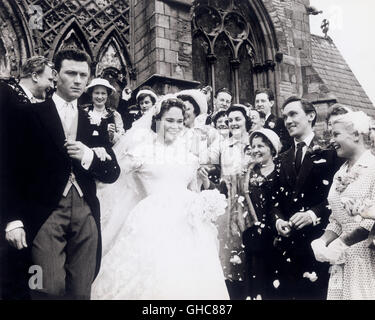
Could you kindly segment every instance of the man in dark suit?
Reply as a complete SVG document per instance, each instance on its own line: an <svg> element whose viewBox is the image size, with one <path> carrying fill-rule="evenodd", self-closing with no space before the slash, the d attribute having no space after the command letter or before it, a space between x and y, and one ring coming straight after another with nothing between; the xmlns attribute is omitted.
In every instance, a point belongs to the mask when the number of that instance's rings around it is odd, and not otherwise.
<svg viewBox="0 0 375 320"><path fill-rule="evenodd" d="M19 106L44 100L47 94L47 91L53 87L53 63L43 56L35 56L26 60L21 69L20 82L13 79L6 82L0 82L0 152L1 156L0 167L0 209L3 213L7 211L7 204L13 202L10 197L12 186L14 179L9 169L13 153L12 149L17 147L14 143L14 134L20 129L17 117ZM24 251L20 251L8 245L5 240L5 234L1 232L0 241L0 259L3 263L0 264L0 284L2 291L0 295L4 299L11 300L28 299L27 274L27 253ZM0 222L0 227L3 231L6 227ZM7 260L7 265L3 262Z"/></svg>
<svg viewBox="0 0 375 320"><path fill-rule="evenodd" d="M277 118L272 112L272 108L275 104L274 94L272 90L267 88L260 88L255 91L255 108L258 112L260 111L265 114L265 121L264 128L273 130L279 137L282 144L281 152L288 150L292 144L292 139L289 134L285 127L284 122L282 118Z"/></svg>
<svg viewBox="0 0 375 320"><path fill-rule="evenodd" d="M294 140L293 146L280 156L277 180L273 194L274 206L271 213L275 220L276 229L280 236L279 241L274 241L280 250L280 261L279 270L280 284L279 291L281 299L325 299L328 285L328 265L316 261L310 245L311 241L322 235L324 228L327 224L330 213L327 200L328 193L335 173L341 164L334 150L325 150L319 146L318 140L313 131L313 127L316 121L316 110L310 102L294 97L285 100L282 111L286 128Z"/></svg>
<svg viewBox="0 0 375 320"><path fill-rule="evenodd" d="M55 61L57 73L57 89L52 98L38 104L27 106L20 116L20 129L14 142L19 146L13 157L15 165L11 168L14 172L16 182L13 194L13 202L5 216L6 228L6 238L10 244L20 250L30 249L33 264L38 267L42 281L30 285L31 293L34 298L59 298L90 299L91 284L99 269L101 254L100 219L99 203L96 194L96 180L106 183L112 183L118 178L120 171L113 151L107 146L91 148L93 134L87 113L77 106L77 100L81 95L87 84L91 62L89 56L84 52L72 49L58 51Z"/></svg>

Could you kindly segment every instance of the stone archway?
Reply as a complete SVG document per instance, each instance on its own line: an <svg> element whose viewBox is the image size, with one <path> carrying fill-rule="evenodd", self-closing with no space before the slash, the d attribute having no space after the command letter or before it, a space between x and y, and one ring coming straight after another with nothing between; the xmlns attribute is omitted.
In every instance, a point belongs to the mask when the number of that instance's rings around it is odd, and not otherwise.
<svg viewBox="0 0 375 320"><path fill-rule="evenodd" d="M0 78L4 79L8 79L11 77L18 77L22 63L29 57L34 54L34 50L32 42L32 31L28 27L28 21L24 12L27 12L28 8L21 3L20 6L17 2L10 0L4 0L0 2Z"/></svg>

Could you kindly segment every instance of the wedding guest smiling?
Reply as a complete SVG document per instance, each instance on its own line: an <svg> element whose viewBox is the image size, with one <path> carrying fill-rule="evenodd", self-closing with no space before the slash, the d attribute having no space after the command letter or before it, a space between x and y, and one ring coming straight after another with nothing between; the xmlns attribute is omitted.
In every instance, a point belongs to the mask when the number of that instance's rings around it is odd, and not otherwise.
<svg viewBox="0 0 375 320"><path fill-rule="evenodd" d="M370 118L364 113L360 111L347 113L335 119L332 126L333 144L339 156L347 160L335 175L328 197L329 203L332 209L328 224L323 235L311 244L317 260L322 262L327 261L331 263L330 278L327 299L332 300L375 299L375 252L369 248L367 241L370 230L374 227L375 221L354 216L350 203L364 203L368 201L375 202L375 157L368 148L366 144L366 138L369 134Z"/></svg>
<svg viewBox="0 0 375 320"><path fill-rule="evenodd" d="M121 116L117 111L107 108L106 103L110 95L115 92L115 88L106 80L101 78L96 78L91 81L91 83L85 88L92 99L92 104L86 108L90 118L90 122L93 127L94 135L99 145L104 144L107 138L113 145L118 141L120 136L125 133Z"/></svg>
<svg viewBox="0 0 375 320"><path fill-rule="evenodd" d="M217 222L218 226L220 247L220 257L228 289L231 299L246 299L244 252L242 241L242 232L246 229L243 213L239 207L238 200L238 196L240 188L241 178L243 174L243 166L246 158L244 154L245 147L249 144L249 136L248 132L251 126L251 121L247 114L247 108L239 104L231 106L226 112L228 119L230 134L230 138L225 141L220 147L219 155L221 168L221 180L225 183L227 192L228 204L226 214L218 218Z"/></svg>
<svg viewBox="0 0 375 320"><path fill-rule="evenodd" d="M253 162L249 166L247 170L240 194L245 197L246 213L247 211L246 219L248 219L247 228L243 234L243 242L245 246L246 262L246 271L247 295L253 299L274 299L276 296L276 289L272 284L279 277L276 273L277 267L276 260L277 254L273 245L273 240L276 235L272 226L272 220L270 215L270 211L272 204L272 191L274 187L276 173L275 159L281 148L281 143L279 138L276 133L269 129L261 129L253 132L250 136L251 149Z"/></svg>

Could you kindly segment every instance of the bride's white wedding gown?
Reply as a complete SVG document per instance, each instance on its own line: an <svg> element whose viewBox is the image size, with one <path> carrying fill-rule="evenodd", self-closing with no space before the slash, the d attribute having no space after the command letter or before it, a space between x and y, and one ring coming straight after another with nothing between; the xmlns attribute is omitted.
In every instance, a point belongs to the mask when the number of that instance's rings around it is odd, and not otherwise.
<svg viewBox="0 0 375 320"><path fill-rule="evenodd" d="M229 299L218 254L216 230L211 222L199 218L202 212L202 206L196 201L199 194L190 190L195 188L197 160L191 153L187 152L183 142L175 142L170 147L156 141L154 135L147 133L130 151L118 144L115 149L122 171L122 175L117 183L98 189L98 196L101 202L102 216L103 254L101 269L92 286L92 299Z"/></svg>

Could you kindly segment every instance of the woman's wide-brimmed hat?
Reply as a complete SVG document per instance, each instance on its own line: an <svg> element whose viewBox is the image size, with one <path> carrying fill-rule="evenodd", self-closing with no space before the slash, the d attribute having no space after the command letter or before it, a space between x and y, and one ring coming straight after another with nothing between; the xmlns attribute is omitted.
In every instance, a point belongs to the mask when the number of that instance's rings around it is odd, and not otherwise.
<svg viewBox="0 0 375 320"><path fill-rule="evenodd" d="M158 99L158 97L154 91L147 89L143 89L139 90L139 91L136 96L136 100L138 100L138 97L142 94L148 95L153 97L155 100L156 102Z"/></svg>
<svg viewBox="0 0 375 320"><path fill-rule="evenodd" d="M272 130L263 128L263 129L256 130L251 133L249 138L250 144L253 139L255 135L259 134L262 135L267 138L274 148L277 155L280 151L282 146L280 139L276 133Z"/></svg>
<svg viewBox="0 0 375 320"><path fill-rule="evenodd" d="M101 78L94 78L86 88L86 91L90 90L90 89L95 87L96 86L103 86L110 90L111 91L110 94L111 94L114 92L116 92L116 89L110 84L108 80Z"/></svg>
<svg viewBox="0 0 375 320"><path fill-rule="evenodd" d="M199 107L200 109L200 115L207 114L208 108L206 96L199 90L195 89L192 89L188 90L183 90L177 93L176 95L177 97L185 95L188 96L192 97Z"/></svg>

